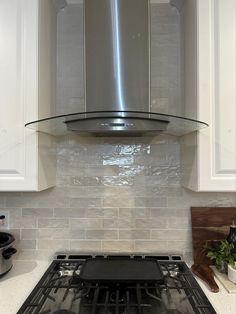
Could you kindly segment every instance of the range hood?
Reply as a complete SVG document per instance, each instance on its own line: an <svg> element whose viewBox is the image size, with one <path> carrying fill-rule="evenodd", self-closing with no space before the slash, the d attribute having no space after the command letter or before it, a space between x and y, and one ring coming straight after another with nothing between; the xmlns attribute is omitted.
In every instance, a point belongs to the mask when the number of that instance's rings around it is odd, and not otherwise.
<svg viewBox="0 0 236 314"><path fill-rule="evenodd" d="M124 135L135 136L163 132L175 135L183 135L207 126L207 124L196 120L165 114L151 112L150 100L150 0L84 0L84 26L85 32L84 36L85 44L84 54L85 64L85 112L81 112L51 117L27 123L26 126L35 130L55 135L63 135L69 132L75 132L80 134L87 133L98 135Z"/></svg>

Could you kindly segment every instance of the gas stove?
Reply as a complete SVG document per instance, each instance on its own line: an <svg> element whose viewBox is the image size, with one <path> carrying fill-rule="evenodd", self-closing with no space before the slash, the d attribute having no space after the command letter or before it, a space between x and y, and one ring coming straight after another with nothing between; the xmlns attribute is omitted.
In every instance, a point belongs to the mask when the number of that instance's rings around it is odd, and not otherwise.
<svg viewBox="0 0 236 314"><path fill-rule="evenodd" d="M41 279L23 305L20 309L17 314L83 314L165 314L190 314L194 313L205 314L216 313L209 301L193 276L185 262L181 260L181 256L152 255L78 255L58 254L55 258ZM153 260L158 261L163 277L161 282L154 281L112 282L107 283L93 280L87 281L81 279L80 274L85 262L92 259L111 261L115 259L120 261L130 259L138 261L146 260L148 261Z"/></svg>

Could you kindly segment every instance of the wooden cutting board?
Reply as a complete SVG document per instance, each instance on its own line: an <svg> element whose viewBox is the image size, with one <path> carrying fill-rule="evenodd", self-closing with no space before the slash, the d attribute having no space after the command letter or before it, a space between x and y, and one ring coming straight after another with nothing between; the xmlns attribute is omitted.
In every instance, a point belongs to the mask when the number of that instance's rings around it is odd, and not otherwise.
<svg viewBox="0 0 236 314"><path fill-rule="evenodd" d="M206 241L218 241L226 239L229 233L230 227L231 226L233 219L236 223L236 207L191 207L192 231L192 236L193 256L195 264L206 264L210 265L214 264L205 256L205 254L202 249Z"/></svg>

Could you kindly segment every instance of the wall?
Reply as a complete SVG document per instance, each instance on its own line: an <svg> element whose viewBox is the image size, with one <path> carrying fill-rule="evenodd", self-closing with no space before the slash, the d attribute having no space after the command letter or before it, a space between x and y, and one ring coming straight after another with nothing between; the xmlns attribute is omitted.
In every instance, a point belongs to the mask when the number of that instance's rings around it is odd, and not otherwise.
<svg viewBox="0 0 236 314"><path fill-rule="evenodd" d="M41 193L0 193L0 207L9 217L10 230L20 242L18 243L20 251L18 259L48 258L58 250L111 251L165 252L182 253L189 258L191 251L191 239L190 206L236 206L236 193L196 193L180 188L180 145L177 139L165 136L158 136L153 138L84 138L71 135L59 140L57 147L57 186ZM178 12L167 5L154 5L152 9L152 102L153 110L178 114L182 113L181 90L180 26ZM57 111L62 114L67 106L73 112L78 105L83 110L83 65L82 60L83 46L81 11L81 6L73 6L60 13L58 20L58 80Z"/></svg>

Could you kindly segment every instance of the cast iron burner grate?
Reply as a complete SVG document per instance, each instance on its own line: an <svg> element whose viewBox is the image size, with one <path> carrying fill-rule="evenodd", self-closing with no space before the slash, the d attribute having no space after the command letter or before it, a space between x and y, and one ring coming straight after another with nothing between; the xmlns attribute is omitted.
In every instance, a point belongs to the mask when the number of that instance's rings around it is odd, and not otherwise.
<svg viewBox="0 0 236 314"><path fill-rule="evenodd" d="M160 266L165 278L161 284L156 282L117 283L85 282L78 276L83 265L86 259L81 258L81 260L79 255L77 259L67 260L53 261L49 268L31 294L18 312L18 314L54 314L124 314L191 314L193 313L206 314L216 313L185 263L181 261L159 261ZM145 257L150 259L150 256Z"/></svg>

